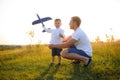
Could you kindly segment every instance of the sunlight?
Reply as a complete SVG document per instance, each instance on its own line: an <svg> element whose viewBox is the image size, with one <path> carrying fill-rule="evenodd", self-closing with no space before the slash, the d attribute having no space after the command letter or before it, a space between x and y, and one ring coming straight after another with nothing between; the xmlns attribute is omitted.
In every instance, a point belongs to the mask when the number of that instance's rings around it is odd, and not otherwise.
<svg viewBox="0 0 120 80"><path fill-rule="evenodd" d="M35 31L35 36L33 37L32 44L41 43L49 43L51 35L47 33L42 33L42 29L43 31L41 24L40 24L33 26L31 22L37 19L36 14L37 12L42 18L48 16L53 18L53 20L51 21L45 22L46 27L49 28L54 28L54 19L57 18L61 18L62 22L62 24L61 29L62 27L65 31L66 36L71 35L72 32L73 34L73 31L69 30L69 21L71 17L76 15L81 17L82 23L80 27L86 32L90 40L91 41L95 41L95 39L98 35L102 41L105 41L106 39L106 34L111 35L111 34L115 37L116 41L118 39L120 39L120 35L119 37L120 32L118 29L120 25L119 21L120 21L120 14L119 10L120 6L120 2L116 0L102 0L98 1L94 0L84 0L86 1L80 0L76 0L76 3L74 0L70 0L68 4L68 1L60 0L58 5L58 1L54 0L49 0L51 1L46 0L42 1L44 0L14 0L8 1L10 0L5 0L0 3L0 44L30 44L31 42L29 36L26 32L33 30ZM67 2L67 7L66 5Z"/></svg>

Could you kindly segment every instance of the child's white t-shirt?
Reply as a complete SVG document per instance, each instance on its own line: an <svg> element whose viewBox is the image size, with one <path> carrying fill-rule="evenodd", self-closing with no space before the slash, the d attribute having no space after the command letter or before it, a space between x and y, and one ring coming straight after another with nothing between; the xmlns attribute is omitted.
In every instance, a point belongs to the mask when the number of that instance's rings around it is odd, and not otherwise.
<svg viewBox="0 0 120 80"><path fill-rule="evenodd" d="M77 30L73 33L72 38L73 39L77 40L78 41L74 44L77 49L85 51L87 54L87 55L92 56L92 48L89 40L87 36L83 30L81 28L77 28Z"/></svg>
<svg viewBox="0 0 120 80"><path fill-rule="evenodd" d="M45 29L46 32L50 32L51 33L51 37L50 44L61 44L62 42L61 37L58 35L61 34L64 38L65 34L64 36L64 30L60 28L55 28L57 29Z"/></svg>

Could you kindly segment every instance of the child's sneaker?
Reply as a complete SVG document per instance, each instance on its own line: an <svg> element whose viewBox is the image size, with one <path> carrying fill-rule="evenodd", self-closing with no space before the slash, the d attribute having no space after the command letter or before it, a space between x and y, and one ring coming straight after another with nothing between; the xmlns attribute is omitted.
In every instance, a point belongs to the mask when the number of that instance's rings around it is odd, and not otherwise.
<svg viewBox="0 0 120 80"><path fill-rule="evenodd" d="M60 66L61 64L62 63L58 63L57 66Z"/></svg>
<svg viewBox="0 0 120 80"><path fill-rule="evenodd" d="M84 68L87 68L90 63L91 63L92 59L91 58L89 59L87 64L84 64Z"/></svg>
<svg viewBox="0 0 120 80"><path fill-rule="evenodd" d="M50 66L53 66L54 64L55 63L50 63Z"/></svg>

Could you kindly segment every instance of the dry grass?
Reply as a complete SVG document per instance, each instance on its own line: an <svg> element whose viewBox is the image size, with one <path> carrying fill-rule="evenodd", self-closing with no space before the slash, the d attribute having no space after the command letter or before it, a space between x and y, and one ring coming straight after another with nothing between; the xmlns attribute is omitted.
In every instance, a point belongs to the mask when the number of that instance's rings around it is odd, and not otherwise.
<svg viewBox="0 0 120 80"><path fill-rule="evenodd" d="M52 66L49 66L51 58L51 52L47 45L40 45L29 47L31 46L23 47L11 50L6 50L0 51L0 80L120 80L120 41L117 42L107 43L92 43L93 51L93 60L89 67L85 69L83 68L83 64L75 65L70 64L71 61L67 60L62 58L62 64L60 67L56 66L57 62L57 60L56 59L56 64Z"/></svg>

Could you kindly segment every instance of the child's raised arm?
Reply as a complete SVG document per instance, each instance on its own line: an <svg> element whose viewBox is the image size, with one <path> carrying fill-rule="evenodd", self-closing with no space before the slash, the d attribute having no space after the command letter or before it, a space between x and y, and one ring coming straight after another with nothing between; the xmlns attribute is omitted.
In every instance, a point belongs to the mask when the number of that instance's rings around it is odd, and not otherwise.
<svg viewBox="0 0 120 80"><path fill-rule="evenodd" d="M46 32L51 33L52 31L52 29L44 27L44 31L42 32Z"/></svg>

